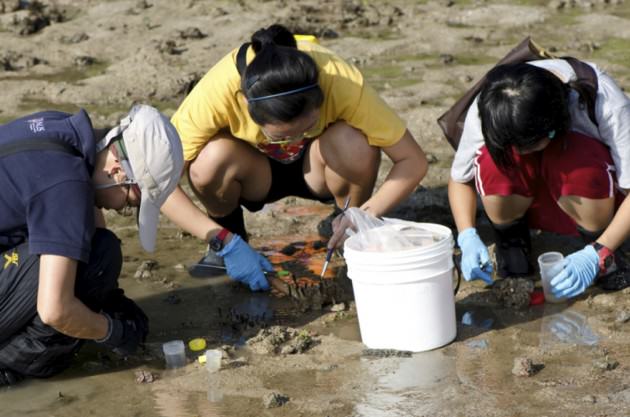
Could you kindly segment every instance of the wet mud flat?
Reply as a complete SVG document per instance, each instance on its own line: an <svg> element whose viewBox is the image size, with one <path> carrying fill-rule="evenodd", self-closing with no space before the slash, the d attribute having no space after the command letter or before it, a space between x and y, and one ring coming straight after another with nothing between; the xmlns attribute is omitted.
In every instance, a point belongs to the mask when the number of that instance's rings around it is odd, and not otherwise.
<svg viewBox="0 0 630 417"><path fill-rule="evenodd" d="M296 290L254 294L225 277L189 278L183 258L195 262L201 249L199 243L164 225L160 232L161 243L172 249L164 256L157 256L149 273L136 274L147 259L128 257L121 283L150 315L152 330L145 351L124 360L89 343L80 353L71 369L49 380L32 381L2 392L2 416L58 416L111 415L158 416L255 416L264 415L297 416L537 416L542 415L625 416L630 405L630 306L628 290L611 293L595 289L572 303L521 305L509 300L521 300L524 294L510 298L505 295L532 291L541 287L538 280L526 284L497 282L494 288L476 282L463 284L456 298L457 336L451 344L433 351L417 353L369 349L361 343L356 307L351 297L340 299L326 298L321 288L309 303L307 288L317 288L321 252L318 236L284 235L251 243L268 254L287 285L296 285ZM194 338L203 338L210 349L219 349L223 354L221 370L210 374L198 360L200 353L187 349L187 366L177 369L165 369L161 343L178 338L186 343ZM534 244L541 250L567 244L566 239L534 235ZM304 208L300 221L316 223L325 207ZM341 259L337 259L327 282L347 280ZM296 204L280 203L273 210L291 210ZM129 253L138 253L134 240L127 240ZM400 318L412 326L414 320ZM290 277L279 271L292 271Z"/></svg>

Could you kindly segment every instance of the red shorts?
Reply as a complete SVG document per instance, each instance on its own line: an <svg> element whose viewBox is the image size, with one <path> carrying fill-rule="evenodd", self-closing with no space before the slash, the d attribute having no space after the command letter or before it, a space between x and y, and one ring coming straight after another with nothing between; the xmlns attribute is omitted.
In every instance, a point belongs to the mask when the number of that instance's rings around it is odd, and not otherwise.
<svg viewBox="0 0 630 417"><path fill-rule="evenodd" d="M557 138L541 151L523 155L513 152L515 165L506 170L499 170L492 159L486 147L481 148L475 160L475 180L478 193L483 196L492 195L518 195L535 198L527 213L530 227L568 235L577 235L576 223L556 203L560 197L570 195L593 199L616 198L617 206L625 197L616 186L615 168L608 148L597 140L576 132L570 132L562 137Z"/></svg>

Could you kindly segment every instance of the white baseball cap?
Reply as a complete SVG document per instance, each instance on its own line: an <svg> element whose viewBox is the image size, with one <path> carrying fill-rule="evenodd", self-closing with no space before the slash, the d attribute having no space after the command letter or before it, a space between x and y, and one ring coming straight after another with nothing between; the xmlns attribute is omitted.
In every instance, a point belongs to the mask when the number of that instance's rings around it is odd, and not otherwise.
<svg viewBox="0 0 630 417"><path fill-rule="evenodd" d="M135 105L126 117L121 120L118 126L109 131L103 140L97 144L97 152L103 149L122 134L122 148L124 155L119 155L119 159L128 179L136 183L141 190L141 200L138 212L138 224L140 241L144 249L150 252L154 250L161 206L178 185L184 164L182 145L178 133L167 117L151 106L145 105Z"/></svg>

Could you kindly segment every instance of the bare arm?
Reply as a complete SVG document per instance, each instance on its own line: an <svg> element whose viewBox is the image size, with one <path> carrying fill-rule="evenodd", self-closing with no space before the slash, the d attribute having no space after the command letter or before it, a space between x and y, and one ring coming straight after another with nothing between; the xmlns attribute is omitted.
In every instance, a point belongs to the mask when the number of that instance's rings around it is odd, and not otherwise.
<svg viewBox="0 0 630 417"><path fill-rule="evenodd" d="M630 199L626 197L614 216L611 222L605 230L603 234L596 241L612 250L616 250L625 240L630 234Z"/></svg>
<svg viewBox="0 0 630 417"><path fill-rule="evenodd" d="M473 186L469 183L459 183L450 179L448 185L448 194L450 207L458 230L460 232L468 228L475 226L475 218L477 205L476 196L476 192Z"/></svg>
<svg viewBox="0 0 630 417"><path fill-rule="evenodd" d="M72 337L84 339L100 339L106 336L108 329L107 319L101 314L95 313L82 303L74 294L77 265L77 261L62 256L52 255L41 255L40 260L39 283L37 302L37 310L42 321L62 333Z"/></svg>
<svg viewBox="0 0 630 417"><path fill-rule="evenodd" d="M161 208L162 213L166 216L179 227L200 239L207 241L221 230L222 227L208 217L206 213L196 206L179 185L165 202Z"/></svg>
<svg viewBox="0 0 630 417"><path fill-rule="evenodd" d="M396 143L395 145L383 148L384 153L392 160L393 165L384 182L377 192L367 201L360 207L377 217L387 213L414 191L414 190L427 173L428 165L425 154L414 138L407 129L401 140Z"/></svg>

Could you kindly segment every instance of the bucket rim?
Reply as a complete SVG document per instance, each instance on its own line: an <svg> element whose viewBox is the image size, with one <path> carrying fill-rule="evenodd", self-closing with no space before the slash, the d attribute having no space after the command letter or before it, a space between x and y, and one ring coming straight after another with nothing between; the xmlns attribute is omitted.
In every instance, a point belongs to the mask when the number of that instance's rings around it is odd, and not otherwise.
<svg viewBox="0 0 630 417"><path fill-rule="evenodd" d="M358 250L349 246L363 233L358 233L351 236L344 242L344 257L346 251L357 253L384 254L390 255L394 253L402 255L409 254L410 256L412 252L428 252L443 244L450 242L449 247L451 248L454 246L452 230L446 226L434 223L416 222L398 219L386 218L383 219L391 221L389 225L408 225L415 227L428 229L437 234L441 234L443 238L429 245L394 251L382 252L371 252ZM374 231L385 226L380 226L367 231ZM437 230L430 230L432 229L439 229Z"/></svg>

